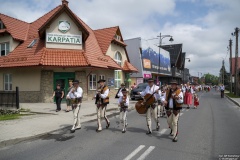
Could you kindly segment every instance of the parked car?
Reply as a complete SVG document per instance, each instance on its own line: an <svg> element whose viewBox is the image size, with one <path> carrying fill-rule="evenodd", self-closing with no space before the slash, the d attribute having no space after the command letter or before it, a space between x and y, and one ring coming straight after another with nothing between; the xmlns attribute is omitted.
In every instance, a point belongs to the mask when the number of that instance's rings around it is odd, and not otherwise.
<svg viewBox="0 0 240 160"><path fill-rule="evenodd" d="M138 95L138 92L140 92L144 91L148 84L146 83L141 83L137 85L137 87L132 90L131 91L130 96L131 100L140 99L142 99L141 95Z"/></svg>

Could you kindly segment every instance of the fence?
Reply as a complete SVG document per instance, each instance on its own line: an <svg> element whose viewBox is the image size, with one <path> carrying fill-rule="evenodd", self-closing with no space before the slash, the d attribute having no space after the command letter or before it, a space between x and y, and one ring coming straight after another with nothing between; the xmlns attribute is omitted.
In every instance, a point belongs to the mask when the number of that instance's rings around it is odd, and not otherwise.
<svg viewBox="0 0 240 160"><path fill-rule="evenodd" d="M17 107L15 108L19 109L19 89L20 88L16 87L16 91L0 91L0 107Z"/></svg>

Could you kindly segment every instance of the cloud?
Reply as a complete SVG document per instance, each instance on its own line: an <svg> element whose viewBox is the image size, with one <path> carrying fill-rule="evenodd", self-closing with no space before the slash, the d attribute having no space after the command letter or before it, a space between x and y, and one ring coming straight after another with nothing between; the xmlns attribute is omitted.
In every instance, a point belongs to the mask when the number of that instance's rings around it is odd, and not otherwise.
<svg viewBox="0 0 240 160"><path fill-rule="evenodd" d="M186 66L190 69L190 73L196 76L198 72L205 73L210 73L218 75L221 65L222 57L226 58L228 41L231 37L229 33L233 32L235 27L240 27L239 21L240 17L240 12L239 8L240 4L240 0L233 0L229 1L223 0L154 0L123 0L119 1L111 0L69 0L69 8L89 25L93 29L115 26L119 25L125 39L137 37L142 37L142 39L148 39L156 37L159 33L172 35L174 39L174 43L183 43L183 51L187 53L187 57L191 57L191 63L186 62ZM41 0L23 0L21 1L14 0L10 1L5 1L1 3L0 8L1 12L14 17L30 22L35 20L61 3L60 0L43 1ZM185 4L187 3L191 8L191 5L204 7L204 14L201 14L201 9L191 17L191 13L195 11L192 8L190 13L185 7L184 10L176 5L182 2ZM189 19L185 22L182 16L190 14ZM158 40L149 41L149 43L157 44ZM167 38L163 40L164 44L168 44ZM227 61L226 65L228 65L228 56L225 60Z"/></svg>

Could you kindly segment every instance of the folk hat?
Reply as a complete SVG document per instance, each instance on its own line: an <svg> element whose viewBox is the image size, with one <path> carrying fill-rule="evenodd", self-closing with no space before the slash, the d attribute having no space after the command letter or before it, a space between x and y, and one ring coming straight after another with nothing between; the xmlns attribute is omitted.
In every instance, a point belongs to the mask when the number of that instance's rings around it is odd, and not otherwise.
<svg viewBox="0 0 240 160"><path fill-rule="evenodd" d="M107 80L101 79L96 83L105 82Z"/></svg>
<svg viewBox="0 0 240 160"><path fill-rule="evenodd" d="M79 84L79 80L75 80L74 79L73 84Z"/></svg>
<svg viewBox="0 0 240 160"><path fill-rule="evenodd" d="M177 84L179 83L175 80L173 80L169 83L172 84Z"/></svg>
<svg viewBox="0 0 240 160"><path fill-rule="evenodd" d="M124 82L123 84L122 82L121 86L125 86Z"/></svg>
<svg viewBox="0 0 240 160"><path fill-rule="evenodd" d="M154 79L152 78L150 78L146 81L150 82L154 82Z"/></svg>
<svg viewBox="0 0 240 160"><path fill-rule="evenodd" d="M124 88L124 89L121 90L121 92L128 92L128 90Z"/></svg>

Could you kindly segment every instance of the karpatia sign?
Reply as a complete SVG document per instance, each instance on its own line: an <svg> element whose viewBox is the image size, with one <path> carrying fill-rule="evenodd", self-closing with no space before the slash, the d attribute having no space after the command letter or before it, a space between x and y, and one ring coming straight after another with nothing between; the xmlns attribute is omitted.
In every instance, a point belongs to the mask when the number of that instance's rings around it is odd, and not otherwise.
<svg viewBox="0 0 240 160"><path fill-rule="evenodd" d="M47 33L46 38L46 42L49 43L58 43L73 44L82 44L82 35L77 35L63 34L51 33Z"/></svg>

